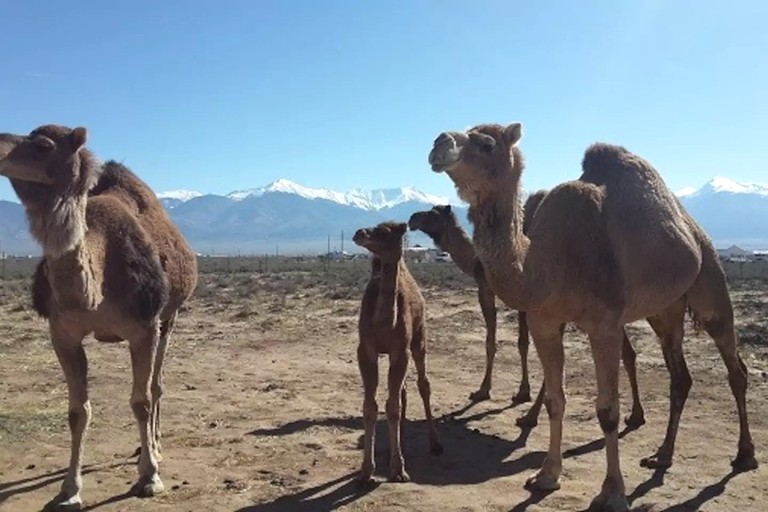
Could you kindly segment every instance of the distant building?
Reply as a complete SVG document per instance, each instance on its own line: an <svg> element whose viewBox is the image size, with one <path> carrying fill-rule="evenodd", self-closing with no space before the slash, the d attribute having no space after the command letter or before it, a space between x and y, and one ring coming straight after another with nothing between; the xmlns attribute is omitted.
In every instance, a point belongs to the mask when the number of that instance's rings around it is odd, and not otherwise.
<svg viewBox="0 0 768 512"><path fill-rule="evenodd" d="M718 249L717 251L719 256L721 260L728 261L749 261L753 259L753 253L749 251L743 249L735 245L733 245L726 249Z"/></svg>

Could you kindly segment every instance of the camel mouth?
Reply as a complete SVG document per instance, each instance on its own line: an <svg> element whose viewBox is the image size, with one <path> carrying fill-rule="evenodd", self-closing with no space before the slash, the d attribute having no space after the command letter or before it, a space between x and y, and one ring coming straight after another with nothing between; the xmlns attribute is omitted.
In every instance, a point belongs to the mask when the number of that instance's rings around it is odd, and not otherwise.
<svg viewBox="0 0 768 512"><path fill-rule="evenodd" d="M365 230L363 229L358 229L360 230L356 231L352 238L352 241L356 244L365 247L364 243L367 239L367 235Z"/></svg>
<svg viewBox="0 0 768 512"><path fill-rule="evenodd" d="M419 220L418 214L413 214L410 218L408 222L409 229L412 231L420 229L421 225L420 218Z"/></svg>
<svg viewBox="0 0 768 512"><path fill-rule="evenodd" d="M449 171L455 167L461 160L464 147L469 140L467 135L463 133L453 132L443 132L437 137L429 154L428 161L431 167L432 171L437 173Z"/></svg>
<svg viewBox="0 0 768 512"><path fill-rule="evenodd" d="M22 137L12 134L2 133L0 136L0 175L2 175L10 178L9 174L11 174L9 162L6 160L9 155L23 139Z"/></svg>

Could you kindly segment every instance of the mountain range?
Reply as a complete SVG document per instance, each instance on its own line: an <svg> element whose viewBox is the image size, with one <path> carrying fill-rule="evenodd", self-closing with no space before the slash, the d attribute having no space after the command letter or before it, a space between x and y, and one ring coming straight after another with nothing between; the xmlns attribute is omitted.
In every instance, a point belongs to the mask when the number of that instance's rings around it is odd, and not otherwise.
<svg viewBox="0 0 768 512"><path fill-rule="evenodd" d="M207 254L238 253L317 253L328 249L358 251L350 239L356 229L386 220L406 221L414 211L450 202L448 198L428 194L409 187L374 190L356 189L346 192L306 187L285 179L280 179L262 187L235 191L225 195L217 195L188 190L162 192L157 195L196 251ZM716 177L699 188L687 188L676 192L683 205L711 236L718 247L734 244L753 249L768 247L768 186L739 183L728 178ZM19 203L0 200L0 250L12 254L39 254L39 248L29 236L23 209ZM410 244L432 245L428 238L417 232L409 234ZM466 207L455 203L454 210L466 229L471 229L466 219Z"/></svg>

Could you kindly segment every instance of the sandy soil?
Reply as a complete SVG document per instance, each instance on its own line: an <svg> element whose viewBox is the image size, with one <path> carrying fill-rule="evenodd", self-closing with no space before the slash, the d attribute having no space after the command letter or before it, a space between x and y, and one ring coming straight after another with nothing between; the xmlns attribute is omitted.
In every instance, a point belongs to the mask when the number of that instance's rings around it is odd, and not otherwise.
<svg viewBox="0 0 768 512"><path fill-rule="evenodd" d="M504 309L499 316L501 343L491 400L470 407L467 397L480 383L484 366L483 325L472 287L457 291L425 286L429 325L428 371L432 382L434 408L445 448L442 458L429 455L423 413L411 367L405 458L412 483L387 484L387 441L384 416L377 427L377 473L382 483L374 488L359 488L353 480L360 463L362 389L355 359L358 298L315 286L286 291L277 288L272 277L253 275L203 277L198 295L181 316L166 370L167 387L163 408L163 479L168 492L148 501L124 495L136 477L137 430L129 407L129 357L126 345L88 343L93 420L86 444L83 498L88 511L317 511L334 509L403 511L468 510L583 510L598 490L605 471L601 432L592 407L595 392L593 363L583 335L570 329L566 335L567 404L564 439L565 458L560 490L548 495L532 495L522 488L525 480L541 463L549 434L545 413L534 430L523 433L513 422L529 405L509 406L519 381L515 315ZM761 467L754 472L733 475L729 463L736 451L737 429L735 408L722 364L712 341L691 331L684 346L694 383L682 420L674 465L665 473L640 468L639 459L652 453L663 438L668 413L668 377L658 345L646 323L630 325L630 337L637 347L640 388L648 424L623 436L620 447L622 467L632 507L637 510L765 510L768 493L768 317L768 284L738 283L732 289L744 345L741 352L750 370L749 412ZM69 455L69 434L66 424L66 386L46 336L46 326L29 311L22 281L0 283L0 511L39 510L58 490ZM532 351L532 385L535 390L541 381L537 355ZM630 398L626 377L622 372L622 413L626 413ZM385 390L380 387L379 402L383 408Z"/></svg>

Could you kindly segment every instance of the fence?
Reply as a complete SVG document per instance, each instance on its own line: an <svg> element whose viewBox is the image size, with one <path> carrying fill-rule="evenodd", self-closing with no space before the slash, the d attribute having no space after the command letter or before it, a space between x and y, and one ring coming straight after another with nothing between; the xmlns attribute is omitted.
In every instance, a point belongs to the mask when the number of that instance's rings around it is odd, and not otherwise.
<svg viewBox="0 0 768 512"><path fill-rule="evenodd" d="M311 257L265 256L242 256L198 257L198 264L199 272L203 274L224 272L231 273L247 272L270 273L276 273L298 271L316 271L320 268L327 270L360 266L367 268L368 264L367 260L356 259L336 261ZM762 260L747 262L722 262L729 280L768 280L768 261ZM34 257L0 257L0 279L15 279L32 276L40 258Z"/></svg>

